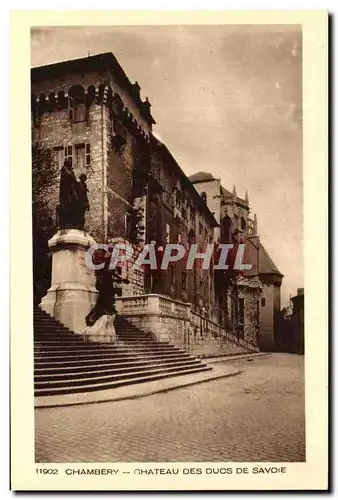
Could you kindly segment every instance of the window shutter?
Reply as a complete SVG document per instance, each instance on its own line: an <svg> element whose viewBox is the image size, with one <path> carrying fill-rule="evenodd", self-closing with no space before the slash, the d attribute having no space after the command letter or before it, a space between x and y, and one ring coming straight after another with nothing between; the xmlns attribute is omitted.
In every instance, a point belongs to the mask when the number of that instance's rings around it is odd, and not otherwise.
<svg viewBox="0 0 338 500"><path fill-rule="evenodd" d="M87 143L85 145L86 166L86 167L90 167L91 165L91 152L90 145L91 144Z"/></svg>
<svg viewBox="0 0 338 500"><path fill-rule="evenodd" d="M69 116L72 123L74 120L74 101L73 97L69 96L68 97L68 108Z"/></svg>

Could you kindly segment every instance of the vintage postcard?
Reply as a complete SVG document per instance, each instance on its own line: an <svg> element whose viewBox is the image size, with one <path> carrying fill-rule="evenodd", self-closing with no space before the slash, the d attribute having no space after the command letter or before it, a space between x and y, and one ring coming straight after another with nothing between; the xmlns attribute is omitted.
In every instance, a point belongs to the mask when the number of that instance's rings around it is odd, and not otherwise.
<svg viewBox="0 0 338 500"><path fill-rule="evenodd" d="M328 340L327 296L328 140L327 132L328 16L326 12L92 12L13 12L12 16L11 173L11 404L12 490L326 490L328 486Z"/></svg>

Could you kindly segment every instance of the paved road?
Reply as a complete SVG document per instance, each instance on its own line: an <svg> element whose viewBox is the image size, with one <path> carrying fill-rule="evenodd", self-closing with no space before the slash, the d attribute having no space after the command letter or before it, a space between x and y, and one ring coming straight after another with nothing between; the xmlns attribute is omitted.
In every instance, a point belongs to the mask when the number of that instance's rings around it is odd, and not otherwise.
<svg viewBox="0 0 338 500"><path fill-rule="evenodd" d="M297 355L273 354L250 361L244 360L232 362L235 366L243 369L243 373L234 377L207 382L193 386L134 400L69 407L36 409L36 461L41 463L56 462L113 462L206 461L305 461L304 383L303 370L304 358Z"/></svg>

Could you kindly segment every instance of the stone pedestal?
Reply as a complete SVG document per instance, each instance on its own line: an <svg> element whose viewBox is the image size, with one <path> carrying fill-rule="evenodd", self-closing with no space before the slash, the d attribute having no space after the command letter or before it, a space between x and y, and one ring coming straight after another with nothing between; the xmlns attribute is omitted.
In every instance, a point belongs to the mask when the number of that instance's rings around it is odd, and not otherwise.
<svg viewBox="0 0 338 500"><path fill-rule="evenodd" d="M96 281L95 272L88 267L86 263L86 252L89 247L96 244L95 240L85 231L77 229L61 229L48 242L50 248L52 252L52 281L51 286L46 295L42 300L40 305L43 310L55 318L71 330L78 334L82 333L86 326L85 318L97 301L98 292L95 286Z"/></svg>
<svg viewBox="0 0 338 500"><path fill-rule="evenodd" d="M116 341L116 334L114 325L115 315L103 315L96 321L94 325L90 327L88 326L83 330L83 334L85 338L92 342L110 343Z"/></svg>

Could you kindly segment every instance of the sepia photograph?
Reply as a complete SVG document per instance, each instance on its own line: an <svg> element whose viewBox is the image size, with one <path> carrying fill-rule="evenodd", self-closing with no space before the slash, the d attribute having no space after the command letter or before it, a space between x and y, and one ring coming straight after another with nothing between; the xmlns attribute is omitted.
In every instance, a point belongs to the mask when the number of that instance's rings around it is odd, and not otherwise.
<svg viewBox="0 0 338 500"><path fill-rule="evenodd" d="M12 472L17 489L56 490L248 490L325 489L327 478L327 363L328 359L326 270L327 246L326 37L327 13L182 13L54 12L16 14L15 33L22 32L22 65L19 39L13 36L12 113L12 189L12 314ZM28 250L23 254L15 243L19 235ZM20 148L13 138L21 134Z"/></svg>
<svg viewBox="0 0 338 500"><path fill-rule="evenodd" d="M31 29L32 196L33 212L35 448L36 462L273 461L305 461L303 224L302 155L302 26L292 25L215 26L122 26L40 27Z"/></svg>

